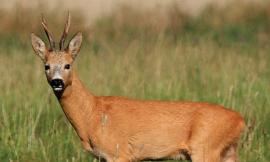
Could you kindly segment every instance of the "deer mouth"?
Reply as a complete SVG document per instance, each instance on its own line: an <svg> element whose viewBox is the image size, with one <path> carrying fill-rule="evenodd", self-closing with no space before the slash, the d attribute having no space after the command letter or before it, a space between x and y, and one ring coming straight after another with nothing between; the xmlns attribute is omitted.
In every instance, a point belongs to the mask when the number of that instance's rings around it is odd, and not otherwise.
<svg viewBox="0 0 270 162"><path fill-rule="evenodd" d="M50 83L53 90L57 92L62 91L63 91L64 87L64 83L63 80L59 79L55 79L50 82Z"/></svg>
<svg viewBox="0 0 270 162"><path fill-rule="evenodd" d="M62 91L63 89L63 87L53 87L53 90L56 91Z"/></svg>

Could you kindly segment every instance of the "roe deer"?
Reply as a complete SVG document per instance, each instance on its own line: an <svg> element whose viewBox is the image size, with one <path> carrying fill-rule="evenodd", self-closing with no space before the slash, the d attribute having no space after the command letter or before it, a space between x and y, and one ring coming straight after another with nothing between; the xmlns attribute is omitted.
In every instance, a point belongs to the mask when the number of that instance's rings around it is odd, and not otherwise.
<svg viewBox="0 0 270 162"><path fill-rule="evenodd" d="M71 40L65 49L64 47L65 39L69 30L70 22L70 17L69 13L65 28L59 46L61 50L57 50L55 44L52 33L48 29L45 19L42 17L42 24L50 43L49 49L39 37L32 33L31 38L32 46L35 52L45 64L45 72L48 82L51 86L61 106L64 113L76 131L81 140L83 147L95 156L104 159L109 162L119 162L136 161L148 159L177 159L184 156L189 158L194 162L235 162L237 158L236 155L237 142L245 126L244 120L238 113L218 105L208 103L194 102L176 102L154 101L145 101L113 96L95 96L87 90L74 71L72 65L80 49L82 41L82 33L78 32Z"/></svg>

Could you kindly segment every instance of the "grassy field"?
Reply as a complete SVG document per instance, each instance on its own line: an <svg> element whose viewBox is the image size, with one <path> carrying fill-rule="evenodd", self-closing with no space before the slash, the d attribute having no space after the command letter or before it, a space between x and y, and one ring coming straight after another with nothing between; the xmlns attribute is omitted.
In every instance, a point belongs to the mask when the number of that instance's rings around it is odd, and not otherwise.
<svg viewBox="0 0 270 162"><path fill-rule="evenodd" d="M244 117L247 124L247 128L241 139L239 150L240 162L270 162L270 25L270 5L259 6L238 4L219 11L210 6L199 16L195 18L189 17L176 8L172 7L166 16L160 16L156 10L142 13L125 7L121 8L113 14L100 19L90 27L85 26L84 20L79 14L73 15L72 28L71 34L80 29L84 31L84 41L82 49L75 64L80 77L89 89L96 95L117 95L140 99L204 101L223 105L241 113ZM0 29L0 161L37 162L51 161L55 162L92 161L90 154L84 151L75 132L66 119L51 89L47 84L42 63L32 50L29 39L29 32L34 31L44 38L39 21L40 17L31 15L40 11L34 9L30 10L19 9L14 14L7 11L0 11L0 17L1 21ZM45 12L52 30L60 35L64 19L64 14Z"/></svg>

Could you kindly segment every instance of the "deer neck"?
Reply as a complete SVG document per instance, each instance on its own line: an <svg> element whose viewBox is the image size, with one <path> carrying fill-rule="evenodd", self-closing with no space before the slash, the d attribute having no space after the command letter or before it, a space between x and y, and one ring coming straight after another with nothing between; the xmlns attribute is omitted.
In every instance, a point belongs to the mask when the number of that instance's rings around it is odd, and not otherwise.
<svg viewBox="0 0 270 162"><path fill-rule="evenodd" d="M86 89L74 71L72 75L72 80L71 84L67 86L60 96L56 94L56 95L63 110L66 116L81 138L85 138L81 136L87 136L85 131L86 131L90 123L92 111L94 107L95 103L95 96L94 96L89 92Z"/></svg>

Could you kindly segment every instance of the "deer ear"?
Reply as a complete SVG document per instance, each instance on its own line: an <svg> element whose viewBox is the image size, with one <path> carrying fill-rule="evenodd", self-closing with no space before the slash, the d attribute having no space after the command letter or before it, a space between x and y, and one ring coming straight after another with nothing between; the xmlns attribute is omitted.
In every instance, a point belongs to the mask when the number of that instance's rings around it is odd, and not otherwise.
<svg viewBox="0 0 270 162"><path fill-rule="evenodd" d="M80 50L80 49L82 42L82 33L80 32L78 32L71 40L69 43L68 48L67 46L67 50L72 56L74 60L75 58Z"/></svg>
<svg viewBox="0 0 270 162"><path fill-rule="evenodd" d="M47 49L44 42L37 36L33 33L31 35L31 40L32 46L36 54L44 61L45 61L45 56L47 52Z"/></svg>

